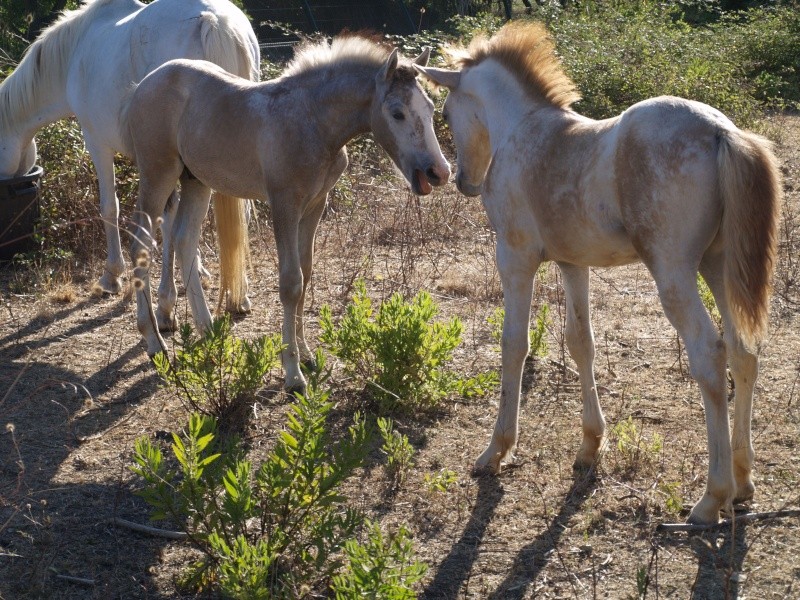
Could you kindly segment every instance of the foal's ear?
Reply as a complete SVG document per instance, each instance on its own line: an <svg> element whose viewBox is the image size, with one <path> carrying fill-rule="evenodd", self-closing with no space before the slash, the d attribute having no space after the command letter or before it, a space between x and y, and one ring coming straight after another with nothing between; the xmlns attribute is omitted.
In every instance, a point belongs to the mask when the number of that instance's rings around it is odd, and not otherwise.
<svg viewBox="0 0 800 600"><path fill-rule="evenodd" d="M376 78L379 83L390 80L396 70L398 63L398 51L395 47L378 74Z"/></svg>
<svg viewBox="0 0 800 600"><path fill-rule="evenodd" d="M413 64L421 66L427 66L430 57L431 49L430 47L425 47L422 52L418 57L414 59Z"/></svg>
<svg viewBox="0 0 800 600"><path fill-rule="evenodd" d="M414 68L423 75L435 84L453 90L457 88L460 82L461 75L461 71L421 66L415 64Z"/></svg>

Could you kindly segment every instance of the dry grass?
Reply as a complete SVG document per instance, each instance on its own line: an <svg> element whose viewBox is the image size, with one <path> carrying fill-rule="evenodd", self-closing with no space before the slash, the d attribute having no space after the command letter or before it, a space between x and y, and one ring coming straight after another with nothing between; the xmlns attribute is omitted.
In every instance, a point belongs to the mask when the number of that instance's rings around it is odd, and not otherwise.
<svg viewBox="0 0 800 600"><path fill-rule="evenodd" d="M431 567L420 592L422 598L637 598L637 574L648 577L648 598L788 598L800 590L800 522L797 518L754 523L698 536L656 533L658 522L680 520L704 490L707 458L702 405L676 335L663 316L652 281L642 266L593 272L592 305L597 348L597 380L610 431L601 463L589 474L574 474L570 467L580 439L579 386L563 342L564 298L556 268L541 271L534 302L550 304L549 356L526 364L520 440L515 463L498 477L471 478L471 464L488 442L497 408L496 395L472 403L454 402L435 415L395 423L417 450L409 477L394 493L376 458L348 487L356 503L385 525L410 523L420 556ZM1 272L5 316L0 325L0 416L13 427L0 434L0 598L183 598L174 581L193 556L186 546L112 527L108 520L116 516L147 523L148 509L134 494L137 483L128 469L134 439L145 434L160 440L186 420L183 404L163 389L141 346L132 305L126 299L93 296L90 289L102 266L96 258L85 266L72 262L69 301L52 302L58 287L35 286L13 269ZM337 313L348 301L356 278L364 278L376 303L398 290L411 294L425 288L435 295L445 317L457 315L465 322L464 342L457 352L458 368L469 374L499 366L499 349L487 320L502 303L491 234L478 199L466 199L450 188L418 201L374 162L357 159L338 188L318 235L315 272L307 314L310 338L316 340L318 307L325 302ZM800 369L798 256L800 252L800 118L787 116L781 123L787 141L780 149L787 189L770 333L764 347L753 420L756 453L756 511L773 510L800 505ZM236 324L236 335L249 336L280 331L281 309L277 292L277 261L267 209L263 207L253 233L252 289L253 313ZM244 436L254 461L272 446L285 414L285 398L270 385L255 406ZM359 396L337 373L333 383L338 412L346 417L359 403ZM455 471L458 481L445 492L434 492L424 479L444 469ZM203 250L205 265L216 265L213 235L207 230ZM635 425L634 444L619 446L621 422ZM190 318L184 297L176 310L181 322Z"/></svg>

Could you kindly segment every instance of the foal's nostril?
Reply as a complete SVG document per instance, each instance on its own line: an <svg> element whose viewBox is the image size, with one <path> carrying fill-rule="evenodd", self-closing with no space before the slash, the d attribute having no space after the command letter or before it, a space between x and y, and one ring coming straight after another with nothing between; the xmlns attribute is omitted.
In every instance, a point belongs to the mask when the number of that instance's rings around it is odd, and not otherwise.
<svg viewBox="0 0 800 600"><path fill-rule="evenodd" d="M436 185L440 183L441 179L433 167L429 167L426 172L426 176L432 184Z"/></svg>

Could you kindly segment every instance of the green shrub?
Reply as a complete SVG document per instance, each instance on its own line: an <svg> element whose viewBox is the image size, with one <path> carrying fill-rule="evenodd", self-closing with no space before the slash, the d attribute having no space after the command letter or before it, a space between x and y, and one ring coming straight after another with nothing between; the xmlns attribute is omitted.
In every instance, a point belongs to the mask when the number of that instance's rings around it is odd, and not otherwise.
<svg viewBox="0 0 800 600"><path fill-rule="evenodd" d="M282 346L279 335L263 336L251 341L235 338L231 332L230 314L212 322L212 328L202 337L197 337L188 323L180 328L180 337L173 361L164 353L157 354L153 360L159 374L180 393L194 411L213 416L227 424L263 384L263 378L270 370L279 365Z"/></svg>
<svg viewBox="0 0 800 600"><path fill-rule="evenodd" d="M704 102L720 110L741 126L751 126L759 114L759 105L753 94L753 85L746 79L740 55L731 50L730 29L719 25L692 27L676 14L674 5L644 2L615 4L593 4L593 10L561 12L553 16L550 24L566 67L584 98L574 106L579 112L595 118L615 116L636 102L659 95L673 95Z"/></svg>
<svg viewBox="0 0 800 600"><path fill-rule="evenodd" d="M610 437L615 444L617 452L617 468L624 473L630 473L638 471L642 466L652 465L660 454L663 447L663 438L657 433L652 435L652 439L648 441L631 416L626 419L620 421L611 428Z"/></svg>
<svg viewBox="0 0 800 600"><path fill-rule="evenodd" d="M202 552L202 559L192 567L184 583L195 590L206 589L234 598L297 598L312 590L321 591L342 565L341 553L347 541L353 539L364 520L360 512L348 506L339 487L362 464L367 452L368 433L362 418L357 414L344 439L333 442L325 424L332 405L328 400L329 393L318 390L319 380L312 376L307 397L300 397L290 409L285 429L279 435L276 446L257 470L237 453L219 448L214 418L194 413L184 434L173 434L172 452L179 466L176 470L168 468L160 451L148 437L136 441L133 471L145 480L140 495L154 508L153 519L171 518L186 532L194 546Z"/></svg>
<svg viewBox="0 0 800 600"><path fill-rule="evenodd" d="M409 600L417 597L411 586L423 578L428 566L415 560L412 542L406 528L401 526L395 535L384 536L379 525L367 522L367 538L364 544L352 539L345 543L345 551L347 564L341 573L333 577L333 589L336 600L350 600L356 598L368 598L384 600Z"/></svg>
<svg viewBox="0 0 800 600"><path fill-rule="evenodd" d="M408 303L396 292L374 312L363 281L357 281L355 294L339 322L335 324L329 305L322 306L320 313L321 341L332 353L343 361L346 370L366 386L377 403L379 412L383 413L395 410L410 411L434 407L444 398L455 393L470 396L483 394L497 381L496 375L489 374L464 380L445 368L461 339L462 323L456 316L446 323L431 322L439 311L431 296L422 290Z"/></svg>
<svg viewBox="0 0 800 600"><path fill-rule="evenodd" d="M406 436L394 430L392 420L378 417L377 423L383 440L381 451L386 457L385 470L394 487L399 487L404 481L409 471L414 465L413 457L414 450Z"/></svg>
<svg viewBox="0 0 800 600"><path fill-rule="evenodd" d="M450 469L444 468L434 473L426 473L424 476L424 480L425 486L429 494L440 493L446 493L458 480L458 474Z"/></svg>

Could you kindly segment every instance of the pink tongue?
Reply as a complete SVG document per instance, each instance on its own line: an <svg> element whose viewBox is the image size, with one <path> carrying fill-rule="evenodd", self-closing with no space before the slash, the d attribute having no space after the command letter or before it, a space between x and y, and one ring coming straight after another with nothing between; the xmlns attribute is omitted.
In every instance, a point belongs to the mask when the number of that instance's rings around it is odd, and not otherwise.
<svg viewBox="0 0 800 600"><path fill-rule="evenodd" d="M432 192L432 187L425 175L420 169L415 169L415 175L417 179L418 186L422 194L426 195Z"/></svg>

